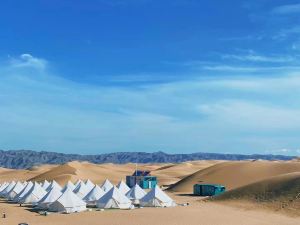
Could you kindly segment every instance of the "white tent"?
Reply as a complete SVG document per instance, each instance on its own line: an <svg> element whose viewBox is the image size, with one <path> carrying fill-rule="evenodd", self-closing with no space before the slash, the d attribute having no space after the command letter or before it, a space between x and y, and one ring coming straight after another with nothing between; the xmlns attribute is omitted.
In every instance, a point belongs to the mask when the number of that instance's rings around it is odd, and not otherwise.
<svg viewBox="0 0 300 225"><path fill-rule="evenodd" d="M75 183L75 185L74 183L75 188L82 182L84 182L80 179L78 179Z"/></svg>
<svg viewBox="0 0 300 225"><path fill-rule="evenodd" d="M62 195L61 188L55 186L51 188L45 196L38 201L37 207L41 209L48 209L49 205L54 202Z"/></svg>
<svg viewBox="0 0 300 225"><path fill-rule="evenodd" d="M113 185L107 178L102 184L100 187L101 187L104 192L106 192L110 190L113 186Z"/></svg>
<svg viewBox="0 0 300 225"><path fill-rule="evenodd" d="M85 181L85 185L91 190L94 188L95 184L88 179Z"/></svg>
<svg viewBox="0 0 300 225"><path fill-rule="evenodd" d="M45 196L47 192L41 187L41 185L36 182L34 182L33 186L31 188L19 201L21 203L30 204L34 204L38 202L39 200Z"/></svg>
<svg viewBox="0 0 300 225"><path fill-rule="evenodd" d="M56 201L49 205L49 211L59 212L63 212L68 213L85 211L86 209L86 203L82 200L75 194L73 193L72 189L68 188L64 191L64 192Z"/></svg>
<svg viewBox="0 0 300 225"><path fill-rule="evenodd" d="M93 186L95 187L82 199L89 205L96 205L96 201L100 199L105 193L98 185Z"/></svg>
<svg viewBox="0 0 300 225"><path fill-rule="evenodd" d="M17 195L23 190L24 186L21 182L18 181L14 187L9 193L8 191L6 198L7 196L8 200L13 200L16 196Z"/></svg>
<svg viewBox="0 0 300 225"><path fill-rule="evenodd" d="M62 190L62 187L54 180L52 181L51 182L49 186L46 190L48 192L53 188L58 188L56 189Z"/></svg>
<svg viewBox="0 0 300 225"><path fill-rule="evenodd" d="M33 184L30 180L27 184L19 194L17 194L13 200L15 202L19 202L21 198L23 198L25 194L27 194L30 189L32 188Z"/></svg>
<svg viewBox="0 0 300 225"><path fill-rule="evenodd" d="M6 197L7 194L13 189L16 184L16 183L17 182L13 181L11 182L1 191L0 196L2 197Z"/></svg>
<svg viewBox="0 0 300 225"><path fill-rule="evenodd" d="M130 192L130 189L127 185L122 179L118 184L117 187L123 194L126 194L129 190Z"/></svg>
<svg viewBox="0 0 300 225"><path fill-rule="evenodd" d="M42 188L45 190L47 190L48 186L49 188L50 183L46 180L44 180L44 182L42 184Z"/></svg>
<svg viewBox="0 0 300 225"><path fill-rule="evenodd" d="M139 204L140 199L144 197L147 193L137 184L134 184L136 185L132 187L129 192L127 192L126 196L135 204Z"/></svg>
<svg viewBox="0 0 300 225"><path fill-rule="evenodd" d="M0 193L10 184L7 182L5 182L1 184L0 189Z"/></svg>
<svg viewBox="0 0 300 225"><path fill-rule="evenodd" d="M83 181L81 181L73 191L77 196L81 199L87 195L91 190L91 189L87 187Z"/></svg>
<svg viewBox="0 0 300 225"><path fill-rule="evenodd" d="M101 197L96 203L96 207L101 208L111 208L128 209L132 207L132 204L130 200L115 186L113 186L110 190Z"/></svg>
<svg viewBox="0 0 300 225"><path fill-rule="evenodd" d="M169 207L176 206L176 203L165 193L156 185L153 189L149 192L141 199L140 200L140 204L141 206L150 207Z"/></svg>
<svg viewBox="0 0 300 225"><path fill-rule="evenodd" d="M62 192L63 192L68 189L71 189L73 191L75 188L74 184L70 181L68 181L62 190Z"/></svg>

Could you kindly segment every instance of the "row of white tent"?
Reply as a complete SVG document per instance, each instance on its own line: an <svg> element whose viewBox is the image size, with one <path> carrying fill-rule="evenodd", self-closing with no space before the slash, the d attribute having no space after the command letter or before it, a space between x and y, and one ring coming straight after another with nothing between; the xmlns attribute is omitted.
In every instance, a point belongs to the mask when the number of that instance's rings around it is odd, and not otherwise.
<svg viewBox="0 0 300 225"><path fill-rule="evenodd" d="M89 180L84 181L79 180L74 184L70 181L67 182L63 188L55 181L48 182L47 180L41 183L29 181L22 182L18 181L5 182L0 185L0 197L4 198L10 201L21 204L31 204L38 209L56 212L64 212L68 213L85 211L87 206L94 206L98 208L104 208L133 209L135 204L144 207L171 207L176 205L174 201L164 192L157 186L147 193L137 184L130 189L123 181L120 181L118 185L114 186L107 178L101 185L94 184Z"/></svg>

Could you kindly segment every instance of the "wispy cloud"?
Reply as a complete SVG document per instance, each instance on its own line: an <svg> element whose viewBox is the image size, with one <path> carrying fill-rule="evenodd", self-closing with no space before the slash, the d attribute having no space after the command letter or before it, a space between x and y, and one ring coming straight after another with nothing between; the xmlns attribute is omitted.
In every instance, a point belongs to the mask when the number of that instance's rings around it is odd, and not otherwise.
<svg viewBox="0 0 300 225"><path fill-rule="evenodd" d="M93 153L116 151L152 151L161 150L173 152L193 152L197 151L222 152L224 148L231 152L247 153L254 152L258 153L268 149L297 148L299 143L298 136L300 129L300 101L300 74L265 77L241 76L195 76L191 79L151 85L142 85L138 87L122 86L108 86L81 84L70 81L51 73L46 66L42 71L34 63L19 67L10 63L6 64L2 63L0 67L0 124L1 148L26 148L52 150L71 152L75 151ZM24 62L24 55L19 58L15 57L14 62ZM25 62L34 58L35 63L39 58L26 56ZM27 73L28 66L32 69L31 73Z"/></svg>
<svg viewBox="0 0 300 225"><path fill-rule="evenodd" d="M281 15L292 14L300 13L300 4L290 4L286 5L283 5L273 8L272 13Z"/></svg>
<svg viewBox="0 0 300 225"><path fill-rule="evenodd" d="M272 56L260 55L256 53L253 51L249 51L249 53L247 54L242 55L232 54L226 54L222 55L222 58L225 59L230 59L242 61L259 62L263 62L280 63L286 63L290 62L295 61L295 58L291 56L279 56L281 55L276 56Z"/></svg>
<svg viewBox="0 0 300 225"><path fill-rule="evenodd" d="M10 58L10 62L12 67L23 67L39 69L43 70L45 69L47 65L47 61L41 58L38 58L34 57L30 54L25 53L25 54L20 55L20 57L16 58Z"/></svg>

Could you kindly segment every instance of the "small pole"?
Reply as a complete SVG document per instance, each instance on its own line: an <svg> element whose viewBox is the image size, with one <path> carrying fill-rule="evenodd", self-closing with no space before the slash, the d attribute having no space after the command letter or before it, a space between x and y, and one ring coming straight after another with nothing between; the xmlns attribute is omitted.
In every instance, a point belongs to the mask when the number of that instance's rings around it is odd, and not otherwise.
<svg viewBox="0 0 300 225"><path fill-rule="evenodd" d="M6 213L4 211L2 215L3 215L3 218L6 218Z"/></svg>

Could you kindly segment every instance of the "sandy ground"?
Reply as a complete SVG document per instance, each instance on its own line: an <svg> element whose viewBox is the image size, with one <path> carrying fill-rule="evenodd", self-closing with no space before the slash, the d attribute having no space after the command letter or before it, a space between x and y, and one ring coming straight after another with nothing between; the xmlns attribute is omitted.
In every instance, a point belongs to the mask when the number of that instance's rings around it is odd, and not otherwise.
<svg viewBox="0 0 300 225"><path fill-rule="evenodd" d="M280 162L256 161L233 162L215 161L202 161L188 162L176 164L139 164L137 168L151 170L153 175L158 177L159 185L172 185L171 192L167 193L178 203L190 202L190 206L179 206L172 208L147 208L131 210L116 210L94 211L71 214L58 214L54 213L47 216L40 215L29 207L21 207L15 204L10 204L4 201L0 201L0 217L2 212L6 212L7 218L0 218L0 225L16 225L22 222L26 222L30 225L90 225L94 224L105 225L146 225L150 224L165 225L279 225L300 225L300 217L282 210L276 211L267 204L261 207L249 200L264 190L279 191L283 190L288 193L282 197L293 195L299 192L297 188L300 171L300 161ZM0 182L12 180L32 180L41 181L45 179L50 180L54 179L62 184L69 180L74 181L81 179L89 179L98 184L102 183L104 179L109 178L115 185L127 175L133 174L136 164L126 164L122 165L106 164L97 165L85 162L71 162L63 165L44 165L25 170L13 170L0 168ZM237 199L235 194L233 203L230 198L228 201L200 201L201 198L191 196L193 184L202 182L225 184L231 192L240 194L241 198ZM295 206L292 210L299 210ZM259 182L252 186L253 182ZM290 189L291 185L296 188Z"/></svg>
<svg viewBox="0 0 300 225"><path fill-rule="evenodd" d="M221 204L197 201L198 197L181 196L171 195L178 203L189 202L190 206L179 206L172 208L147 208L131 210L116 210L96 211L71 214L53 214L46 216L42 216L34 212L30 212L29 208L19 206L14 204L0 203L0 210L6 212L7 218L0 218L0 224L11 225L16 225L21 222L25 222L31 225L90 225L94 224L101 225L150 225L154 224L161 225L198 225L202 224L207 225L299 225L299 218L295 218L272 212L265 210L254 210L256 209L247 210Z"/></svg>

